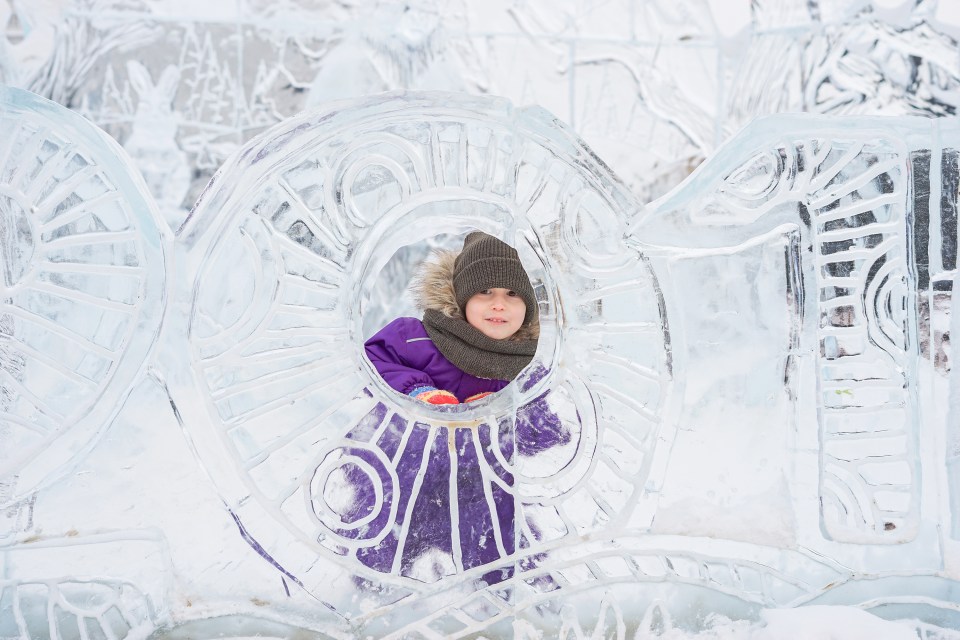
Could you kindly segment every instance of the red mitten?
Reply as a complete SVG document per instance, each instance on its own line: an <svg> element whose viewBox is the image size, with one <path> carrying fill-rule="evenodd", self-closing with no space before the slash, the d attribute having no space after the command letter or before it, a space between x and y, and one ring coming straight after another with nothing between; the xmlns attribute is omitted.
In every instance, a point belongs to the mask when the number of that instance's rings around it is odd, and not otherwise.
<svg viewBox="0 0 960 640"><path fill-rule="evenodd" d="M437 405L453 405L460 404L458 399L449 391L433 389L424 391L415 396L417 399L430 404Z"/></svg>
<svg viewBox="0 0 960 640"><path fill-rule="evenodd" d="M463 402L467 403L479 400L484 398L493 394L493 392L482 392L469 397Z"/></svg>

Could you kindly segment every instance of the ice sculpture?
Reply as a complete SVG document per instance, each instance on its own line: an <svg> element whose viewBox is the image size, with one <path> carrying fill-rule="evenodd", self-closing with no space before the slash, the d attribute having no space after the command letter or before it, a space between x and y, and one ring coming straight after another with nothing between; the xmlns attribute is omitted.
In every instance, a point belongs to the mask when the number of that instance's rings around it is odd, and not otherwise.
<svg viewBox="0 0 960 640"><path fill-rule="evenodd" d="M0 241L3 278L0 323L0 507L17 503L67 470L78 455L89 450L123 403L157 336L163 308L166 277L161 233L156 224L155 207L142 182L132 177L127 157L116 143L77 114L22 90L0 87Z"/></svg>
<svg viewBox="0 0 960 640"><path fill-rule="evenodd" d="M190 190L183 198L184 175L150 185L179 210L162 207L176 227L213 172L238 145L283 118L327 101L388 90L440 89L502 95L522 104L538 103L571 125L642 198L653 198L676 184L727 138L757 115L799 111L838 114L954 114L960 105L960 65L955 55L958 22L950 0L903 1L881 0L763 0L723 4L692 0L600 3L501 2L481 8L467 2L432 0L320 3L310 0L193 3L146 0L10 0L0 4L0 78L77 110L124 143L137 127L143 98L127 62L143 63L162 94L161 78L168 65L177 66L181 79L172 114L180 127L164 124L142 160L150 173L185 152Z"/></svg>
<svg viewBox="0 0 960 640"><path fill-rule="evenodd" d="M138 105L130 136L124 142L124 149L131 155L160 209L166 216L171 227L175 229L183 219L173 212L178 211L189 189L190 170L186 153L179 148L175 138L178 126L177 118L172 109L172 104L180 79L180 70L172 65L167 66L154 84L149 71L137 61L131 60L127 65L130 82L138 97Z"/></svg>
<svg viewBox="0 0 960 640"><path fill-rule="evenodd" d="M945 333L931 330L949 324L949 298L956 266L956 219L957 179L956 121L901 121L893 132L883 120L825 121L781 118L777 124L758 125L736 140L676 196L664 199L633 231L634 237L652 245L646 255L659 254L667 267L657 273L675 272L679 261L696 262L701 275L729 279L737 266L730 256L749 252L751 244L781 253L785 271L779 293L786 296L787 318L769 317L770 301L755 298L744 305L764 329L754 334L771 340L766 349L781 352L782 382L791 397L798 397L808 383L818 413L786 409L780 418L796 422L798 444L813 442L807 422L818 425L820 523L827 540L874 544L907 543L921 535L921 448L923 435L941 441L948 435L946 390L933 379L929 390L919 387L927 375L947 375ZM684 255L692 229L699 229L701 258ZM724 161L734 155L748 158L737 168ZM941 466L945 461L930 450L929 466ZM696 347L687 352L699 359L712 356ZM762 320L780 320L778 328ZM690 317L689 309L672 315ZM778 135L774 126L791 131ZM701 319L694 326L708 330Z"/></svg>
<svg viewBox="0 0 960 640"><path fill-rule="evenodd" d="M761 608L838 601L936 626L960 627L956 583L943 568L956 546L940 527L952 522L942 482L929 469L943 469L946 436L948 298L956 262L957 130L953 122L778 119L757 124L720 152L678 191L644 209L579 139L541 109L513 109L504 101L449 94L407 94L372 98L293 118L253 141L221 169L180 232L181 272L169 320L165 364L178 415L245 539L284 576L333 608L360 634L381 637L553 634L654 628L664 616L695 629L708 611L751 619ZM407 247L478 227L517 246L540 299L542 335L536 360L510 387L482 403L448 410L435 409L389 391L361 354L379 271ZM185 344L191 367L177 366Z"/></svg>
<svg viewBox="0 0 960 640"><path fill-rule="evenodd" d="M428 94L417 98L379 98L345 110L297 118L236 158L210 186L181 232L188 282L171 318L183 319L193 365L169 381L185 424L247 537L290 577L348 617L410 594L446 590L484 577L495 584L516 572L515 540L534 556L549 545L609 529L616 523L649 524L650 512L641 490L655 464L659 406L668 380L668 361L655 278L637 254L599 229L625 228L617 211L637 212L628 194L583 147L539 110L515 112L503 101ZM362 356L362 321L377 272L402 247L444 232L461 233L476 226L513 240L524 258L542 301L543 334L537 362L504 393L477 407L450 413L432 410L389 391ZM584 306L571 309L561 338L556 304L563 294ZM373 504L351 503L349 491L376 496ZM505 508L526 514L501 528ZM562 420L531 424L532 414L561 416ZM600 339L624 345L619 353L604 352ZM487 547L483 554L460 543L467 538ZM607 325L598 325L592 309L605 308ZM606 417L598 416L593 403L608 402ZM360 476L358 488L342 482L347 475ZM595 172L583 171L579 162L590 162ZM232 177L252 169L260 176ZM559 367L561 340L566 361ZM437 495L420 494L424 485Z"/></svg>
<svg viewBox="0 0 960 640"><path fill-rule="evenodd" d="M93 447L122 406L157 337L164 305L166 280L162 235L158 229L154 203L130 168L129 159L112 139L75 113L24 91L0 87L0 254L3 276L0 310L0 511L5 517L0 528L0 637L145 637L158 625L158 608L163 607L165 571L161 537L155 532L117 532L86 535L72 529L64 539L44 534L33 520L38 491L67 473Z"/></svg>

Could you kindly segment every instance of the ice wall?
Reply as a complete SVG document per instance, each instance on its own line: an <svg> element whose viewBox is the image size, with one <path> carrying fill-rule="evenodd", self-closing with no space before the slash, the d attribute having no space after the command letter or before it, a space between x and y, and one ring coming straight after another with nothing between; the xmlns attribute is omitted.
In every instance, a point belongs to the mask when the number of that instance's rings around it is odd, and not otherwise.
<svg viewBox="0 0 960 640"><path fill-rule="evenodd" d="M762 608L838 601L951 628L958 584L944 565L957 562L944 443L957 435L948 422L948 348L920 312L956 266L957 128L955 121L782 118L759 122L733 140L674 193L643 208L594 155L543 111L465 97L405 94L295 118L254 143L224 168L181 231L187 271L176 317L194 363L188 371L167 358L172 396L228 507L262 555L370 637L493 636L603 626L606 608L633 634L654 609L692 630L711 612L749 620ZM526 262L541 304L541 343L533 365L500 398L454 411L434 410L386 389L360 354L375 276L396 251L443 233L459 233L477 227L513 242ZM921 313L945 325L950 309ZM923 606L900 606L923 591Z"/></svg>
<svg viewBox="0 0 960 640"><path fill-rule="evenodd" d="M949 303L931 311L931 255L955 272L955 221L958 127L952 120L777 118L750 126L671 194L644 207L578 138L539 107L516 110L500 99L431 93L375 97L291 118L233 156L209 186L168 251L176 269L157 252L152 275L168 282L120 300L128 278L144 274L132 247L165 244L142 182L122 177L130 162L119 148L68 111L8 88L4 116L15 136L5 162L8 314L21 319L7 330L7 432L7 513L2 606L7 634L142 636L166 624L187 634L191 620L207 633L245 624L266 629L240 605L245 585L198 585L178 608L191 571L225 573L235 557L257 558L284 603L253 596L250 603L315 631L365 637L520 637L618 629L644 635L667 627L698 631L711 613L749 622L771 608L843 603L910 623L920 633L945 633L958 626L953 454L948 345L930 327L949 324ZM540 300L541 340L535 360L503 394L452 410L433 408L388 390L363 356L364 319L382 268L403 247L473 228L495 233L517 245ZM127 434L104 430L157 339L151 377L206 477L170 449L133 446L143 478L129 496L152 504L129 524L115 509L93 517L80 505L125 495L114 472ZM100 418L101 429L51 431L38 456L16 439L44 427L42 398L76 398L47 368L67 362L66 381L90 380L89 353L106 335L121 349L125 334L109 314L137 302L165 322L158 339L155 320L137 328L128 371L107 361L119 391L77 411ZM153 501L194 490L200 482L215 488L223 506L196 519L197 503L181 501L158 518ZM223 522L234 524L237 548L193 558L177 536L223 535ZM76 524L59 539L31 521L36 509L71 498L43 521ZM44 289L41 258L76 276ZM141 234L124 218L104 228L131 201L144 216ZM34 288L49 294L37 305L16 304ZM91 326L86 351L61 344L84 336ZM44 455L61 448L73 456L50 463ZM155 417L138 426L143 436L159 427Z"/></svg>
<svg viewBox="0 0 960 640"><path fill-rule="evenodd" d="M201 3L172 0L5 0L1 4L0 80L31 90L82 113L128 147L172 224L178 224L214 171L238 145L287 116L329 100L399 89L438 89L504 96L516 104L539 104L573 127L645 202L664 193L754 116L795 111L836 114L947 115L957 111L960 68L956 53L960 16L950 0L729 0L594 0L469 2L465 0L367 1L329 2L321 0L220 0Z"/></svg>
<svg viewBox="0 0 960 640"><path fill-rule="evenodd" d="M909 623L930 638L957 628L957 383L949 377L952 289L956 274L957 135L953 121L774 120L717 147L752 115L794 108L829 113L954 114L956 18L944 2L753 3L749 10L690 3L565 6L551 13L529 3L490 9L427 5L245 6L89 2L72 5L10 2L3 55L4 78L58 98L115 134L132 161L78 119L27 96L6 94L4 177L4 400L0 636L120 637L450 635L582 637L705 628L707 611L777 627L769 607L841 603ZM357 354L361 337L409 305L391 298L410 272L406 257L454 240L468 227L483 227L517 243L536 278L547 326L539 364L509 398L489 401L481 418L429 414L384 392ZM248 138L316 100L396 87L442 87L507 94L516 104L543 103L575 128L559 127L547 113L486 100L369 101L287 121L231 159L175 243L162 224L178 225L210 174ZM445 541L375 562L362 551L383 543L355 532L390 521L406 536L430 516L411 496L417 476L440 498ZM477 519L499 560L472 564L452 525ZM451 508L452 463L491 489ZM712 158L682 189L646 206L640 204L674 184L707 154ZM497 495L509 496L515 528L502 526ZM390 491L370 489L406 464ZM383 521L354 518L375 505ZM154 342L164 308L164 336Z"/></svg>

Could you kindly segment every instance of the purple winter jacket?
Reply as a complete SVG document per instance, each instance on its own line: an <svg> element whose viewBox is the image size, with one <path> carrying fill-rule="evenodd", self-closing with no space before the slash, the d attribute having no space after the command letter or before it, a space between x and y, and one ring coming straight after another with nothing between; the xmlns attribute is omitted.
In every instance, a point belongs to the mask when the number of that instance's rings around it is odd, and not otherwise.
<svg viewBox="0 0 960 640"><path fill-rule="evenodd" d="M421 321L411 317L401 317L392 321L365 342L366 355L388 385L403 394L408 394L418 388L430 387L451 392L461 402L478 393L499 391L507 385L510 381L480 378L460 370L442 354L429 337Z"/></svg>
<svg viewBox="0 0 960 640"><path fill-rule="evenodd" d="M389 573L399 564L400 574L409 576L434 550L452 558L456 539L463 570L489 565L491 569L479 577L489 585L500 583L515 574L513 564L505 561L516 551L517 507L520 496L513 494L514 475L499 462L493 450L498 448L504 458L528 457L571 442L571 430L550 408L546 392L516 409L515 420L436 432L396 416L375 445L394 460L398 481L384 499L399 501L397 526L384 522L388 509L382 509L368 477L354 465L344 471L355 484L353 509L356 514L368 514L379 508L382 513L369 527L375 531L378 525L392 530L379 544L358 548L357 560L378 572ZM509 381L478 378L462 371L443 356L428 336L420 320L406 316L392 321L365 343L366 354L386 383L404 395L418 387L431 386L452 392L461 402L473 394L503 389ZM370 449L358 448L350 454L377 464ZM385 419L388 408L381 403L372 412L378 422ZM339 531L343 536L362 538L365 528ZM494 530L498 529L506 556L498 552ZM529 523L533 535L540 535L536 523ZM399 536L400 523L407 530L404 539ZM452 507L457 511L457 524L453 522ZM449 447L451 434L455 441L455 447Z"/></svg>

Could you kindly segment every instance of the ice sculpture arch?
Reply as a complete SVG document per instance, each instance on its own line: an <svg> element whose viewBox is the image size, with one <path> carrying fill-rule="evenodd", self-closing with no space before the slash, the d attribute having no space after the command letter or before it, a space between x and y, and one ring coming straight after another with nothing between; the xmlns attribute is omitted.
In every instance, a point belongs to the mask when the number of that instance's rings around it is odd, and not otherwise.
<svg viewBox="0 0 960 640"><path fill-rule="evenodd" d="M157 338L165 299L166 272L163 235L157 224L156 208L142 181L129 168L129 160L114 141L78 114L26 91L0 86L0 227L3 265L2 300L0 304L0 351L3 355L0 466L0 484L11 490L0 495L0 507L16 502L67 472L81 454L88 452L123 403Z"/></svg>
<svg viewBox="0 0 960 640"><path fill-rule="evenodd" d="M539 109L515 110L505 101L444 94L384 96L295 118L252 142L217 174L180 232L187 271L177 312L193 360L193 377L173 389L179 405L207 407L188 422L189 433L243 530L254 540L276 540L260 550L322 600L350 590L331 585L331 574L358 575L385 585L360 596L386 602L392 590L418 590L431 583L509 576L517 559L516 540L528 556L537 548L630 522L648 523L642 489L655 462L660 413L670 378L668 343L656 279L640 255L618 240L640 207L606 167L548 114ZM446 412L428 407L390 391L362 355L361 321L373 277L398 248L442 232L462 233L477 227L515 243L534 281L541 308L542 337L536 361L504 392L476 406ZM548 416L546 431L525 441L526 411ZM338 491L340 505L325 498L327 484ZM602 349L601 340L620 345L616 355ZM606 323L597 326L593 310L603 307ZM433 499L451 505L447 512L430 507ZM344 490L360 496L342 505Z"/></svg>

